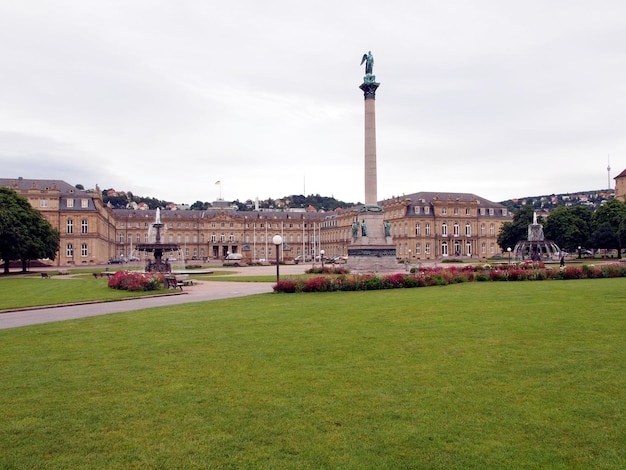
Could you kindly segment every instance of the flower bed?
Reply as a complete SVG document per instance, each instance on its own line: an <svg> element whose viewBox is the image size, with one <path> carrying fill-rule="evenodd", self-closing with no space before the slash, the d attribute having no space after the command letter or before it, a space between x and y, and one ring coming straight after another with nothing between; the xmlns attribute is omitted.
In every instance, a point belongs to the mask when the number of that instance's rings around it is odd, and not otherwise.
<svg viewBox="0 0 626 470"><path fill-rule="evenodd" d="M159 273L146 273L135 271L118 271L108 279L108 287L116 289L132 291L145 291L158 290L163 283L163 275Z"/></svg>
<svg viewBox="0 0 626 470"><path fill-rule="evenodd" d="M438 285L440 286L465 282L529 281L552 280L592 279L616 277L626 277L626 266L619 264L607 264L599 266L569 266L562 268L547 268L541 263L527 262L508 266L474 265L414 269L409 273L401 273L386 275L375 275L369 274L349 275L346 270L324 268L324 275L311 278L289 278L281 280L273 286L274 291L287 293L371 290L401 288L424 287Z"/></svg>

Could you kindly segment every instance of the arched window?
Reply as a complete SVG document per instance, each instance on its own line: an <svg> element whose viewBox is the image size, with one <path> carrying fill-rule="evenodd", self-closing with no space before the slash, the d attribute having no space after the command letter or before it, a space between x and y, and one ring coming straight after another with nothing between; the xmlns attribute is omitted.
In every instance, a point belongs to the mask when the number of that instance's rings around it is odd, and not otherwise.
<svg viewBox="0 0 626 470"><path fill-rule="evenodd" d="M441 252L442 256L448 256L448 243L447 241L443 241L441 245Z"/></svg>

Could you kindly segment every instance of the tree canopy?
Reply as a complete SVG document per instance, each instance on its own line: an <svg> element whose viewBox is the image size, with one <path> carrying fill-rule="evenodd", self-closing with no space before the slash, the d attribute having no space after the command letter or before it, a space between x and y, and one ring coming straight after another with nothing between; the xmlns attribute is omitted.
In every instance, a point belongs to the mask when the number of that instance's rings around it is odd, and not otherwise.
<svg viewBox="0 0 626 470"><path fill-rule="evenodd" d="M43 258L54 259L59 248L60 235L40 213L32 207L26 199L20 196L12 189L0 187L0 257L4 262L4 272L9 273L9 262L13 260L22 260L22 270L25 271L29 260Z"/></svg>
<svg viewBox="0 0 626 470"><path fill-rule="evenodd" d="M626 243L626 205L617 199L611 199L595 211L591 219L591 226L592 230L591 241L593 247L597 248L614 249L618 250L618 258L621 258L621 251Z"/></svg>
<svg viewBox="0 0 626 470"><path fill-rule="evenodd" d="M533 222L533 207L529 205L526 205L521 207L519 211L514 216L512 222L505 222L501 227L498 237L497 242L503 251L510 247L512 249L514 248L518 241L527 239L528 231L528 226Z"/></svg>
<svg viewBox="0 0 626 470"><path fill-rule="evenodd" d="M590 208L582 206L566 207L562 205L551 211L547 219L544 229L545 238L553 241L563 250L571 252L576 251L578 247L585 247L587 248L591 246L591 221L593 212Z"/></svg>

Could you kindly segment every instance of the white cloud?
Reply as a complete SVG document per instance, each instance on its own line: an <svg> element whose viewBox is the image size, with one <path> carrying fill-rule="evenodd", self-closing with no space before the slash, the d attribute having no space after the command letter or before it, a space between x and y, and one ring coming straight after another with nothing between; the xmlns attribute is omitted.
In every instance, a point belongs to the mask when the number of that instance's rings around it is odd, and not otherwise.
<svg viewBox="0 0 626 470"><path fill-rule="evenodd" d="M618 1L493 2L488 0L473 2L331 2L326 0L310 4L277 0L266 2L241 1L217 5L199 1L50 2L26 1L0 4L0 154L4 177L49 177L32 171L49 171L68 182L113 187L180 202L216 199L220 190L213 184L219 178L224 199L278 197L305 191L352 201L363 200L363 97L359 87L363 73L359 57L371 49L376 59L374 70L381 86L376 94L379 198L422 190L472 192L496 201L520 196L604 188L607 184L606 164L609 153L615 175L626 167L625 104L626 31L621 27L626 5Z"/></svg>

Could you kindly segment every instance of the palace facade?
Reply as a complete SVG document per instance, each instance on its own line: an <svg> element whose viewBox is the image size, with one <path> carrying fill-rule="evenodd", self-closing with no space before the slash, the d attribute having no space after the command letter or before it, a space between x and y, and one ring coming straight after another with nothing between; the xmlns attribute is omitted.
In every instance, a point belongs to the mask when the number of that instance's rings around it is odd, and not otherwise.
<svg viewBox="0 0 626 470"><path fill-rule="evenodd" d="M279 253L282 260L288 262L298 257L317 257L323 249L325 257L347 256L352 234L351 226L359 210L355 208L330 212L260 211L239 211L221 208L205 210L161 210L162 242L179 246L179 252L163 256L192 260L221 259L232 253L241 253L246 262L275 259L276 252L271 239L277 234L283 238L283 246ZM151 226L156 217L155 210L113 209L104 204L100 188L84 191L62 181L17 178L0 180L0 185L11 188L24 197L61 233L60 249L54 263L59 266L78 264L102 264L113 258L136 256L142 258L150 255L136 252L136 245L152 242ZM502 224L512 219L505 206L469 193L419 192L379 202L390 224L398 258L414 261L427 260L441 260L449 257L485 259L500 253L503 249L497 245L497 237Z"/></svg>

